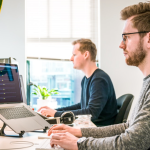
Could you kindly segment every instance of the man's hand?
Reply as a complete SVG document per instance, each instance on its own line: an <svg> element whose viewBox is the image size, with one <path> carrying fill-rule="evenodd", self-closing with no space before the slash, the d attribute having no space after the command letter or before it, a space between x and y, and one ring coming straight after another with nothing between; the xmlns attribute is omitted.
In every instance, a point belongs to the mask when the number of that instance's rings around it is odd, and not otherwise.
<svg viewBox="0 0 150 150"><path fill-rule="evenodd" d="M57 133L53 135L52 136L50 143L52 147L55 145L59 145L60 146L66 150L78 150L77 142L78 138L71 134L67 132L65 133Z"/></svg>
<svg viewBox="0 0 150 150"><path fill-rule="evenodd" d="M52 133L64 133L68 132L72 134L77 137L82 137L81 129L79 129L72 127L62 124L58 124L60 125L55 125L49 129L48 134L49 137Z"/></svg>
<svg viewBox="0 0 150 150"><path fill-rule="evenodd" d="M38 112L39 112L43 115L49 117L54 117L54 116L57 111L46 106L44 106L40 108L39 107Z"/></svg>

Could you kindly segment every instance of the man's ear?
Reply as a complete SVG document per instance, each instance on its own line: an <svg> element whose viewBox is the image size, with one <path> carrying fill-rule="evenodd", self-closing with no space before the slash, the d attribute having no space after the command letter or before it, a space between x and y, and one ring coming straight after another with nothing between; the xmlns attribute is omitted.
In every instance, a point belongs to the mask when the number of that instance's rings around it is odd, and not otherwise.
<svg viewBox="0 0 150 150"><path fill-rule="evenodd" d="M150 33L149 31L148 35L147 39L148 38L147 42L148 40L147 45L148 43L148 48L150 48Z"/></svg>
<svg viewBox="0 0 150 150"><path fill-rule="evenodd" d="M90 56L89 51L85 51L84 56L85 59L89 58L89 54Z"/></svg>

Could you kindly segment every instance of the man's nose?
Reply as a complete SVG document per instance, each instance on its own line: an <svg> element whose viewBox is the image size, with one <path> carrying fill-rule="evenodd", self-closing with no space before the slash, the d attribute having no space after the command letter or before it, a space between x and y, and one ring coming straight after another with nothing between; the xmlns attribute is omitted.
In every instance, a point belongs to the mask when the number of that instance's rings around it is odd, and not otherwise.
<svg viewBox="0 0 150 150"><path fill-rule="evenodd" d="M71 56L70 61L73 61L73 56Z"/></svg>
<svg viewBox="0 0 150 150"><path fill-rule="evenodd" d="M119 46L119 48L124 49L125 49L126 46L122 40Z"/></svg>

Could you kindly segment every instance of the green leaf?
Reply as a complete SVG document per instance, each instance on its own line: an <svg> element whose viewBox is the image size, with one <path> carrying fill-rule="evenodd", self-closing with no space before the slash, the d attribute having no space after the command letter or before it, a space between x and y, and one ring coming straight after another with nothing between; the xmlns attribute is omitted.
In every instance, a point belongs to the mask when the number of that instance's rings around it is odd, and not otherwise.
<svg viewBox="0 0 150 150"><path fill-rule="evenodd" d="M47 89L48 88L44 87L42 89L47 91Z"/></svg>
<svg viewBox="0 0 150 150"><path fill-rule="evenodd" d="M52 95L57 94L59 94L58 90L56 89L52 89L48 92Z"/></svg>
<svg viewBox="0 0 150 150"><path fill-rule="evenodd" d="M40 95L40 93L38 89L33 89L34 93L37 93L37 95Z"/></svg>
<svg viewBox="0 0 150 150"><path fill-rule="evenodd" d="M58 90L56 89L51 89L49 92L47 88L43 86L44 87L42 87L38 85L38 86L34 84L33 83L34 87L37 87L33 89L33 93L31 94L38 95L40 98L41 96L43 100L48 98L50 96L55 94L59 94Z"/></svg>
<svg viewBox="0 0 150 150"><path fill-rule="evenodd" d="M37 92L39 92L38 89L34 89L36 88L32 89Z"/></svg>
<svg viewBox="0 0 150 150"><path fill-rule="evenodd" d="M38 95L38 94L34 92L34 93L31 94L37 95Z"/></svg>
<svg viewBox="0 0 150 150"><path fill-rule="evenodd" d="M32 85L35 86L37 89L38 87L38 86L34 84Z"/></svg>

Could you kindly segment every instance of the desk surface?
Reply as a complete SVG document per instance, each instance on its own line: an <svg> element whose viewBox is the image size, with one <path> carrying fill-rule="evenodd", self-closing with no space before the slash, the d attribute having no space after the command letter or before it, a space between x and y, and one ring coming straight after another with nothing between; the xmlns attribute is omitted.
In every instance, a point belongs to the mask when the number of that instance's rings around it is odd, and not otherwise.
<svg viewBox="0 0 150 150"><path fill-rule="evenodd" d="M43 139L38 139L38 136L44 135L45 134L46 136L46 133L40 133L36 132L38 133L34 132L28 132L30 133L25 133L22 138L14 137L10 137L0 136L0 149L9 149L23 147L29 146L29 144L25 143L27 144L11 144L11 142L16 141L27 141L32 142L35 144L31 147L25 148L22 149L25 150L35 150L36 145L37 147L36 142L37 144L41 142L39 141ZM11 135L9 134L14 135L14 132L12 131L7 131L4 133Z"/></svg>
<svg viewBox="0 0 150 150"><path fill-rule="evenodd" d="M31 147L25 148L22 149L25 150L35 150L35 149L42 140L43 139L38 139L38 136L43 136L45 135L46 137L47 133L32 132L28 132L24 134L23 137L19 138L20 137L10 137L0 136L0 150L3 149L3 150L8 149L8 150L13 148L17 148L15 150L20 147L25 147L30 145L28 144L11 144L11 142L20 141L27 141L32 142L35 144ZM89 124L80 124L74 127L80 128L87 127L96 127L92 122ZM15 135L15 134L11 129L7 127L5 131L5 134L10 135Z"/></svg>

